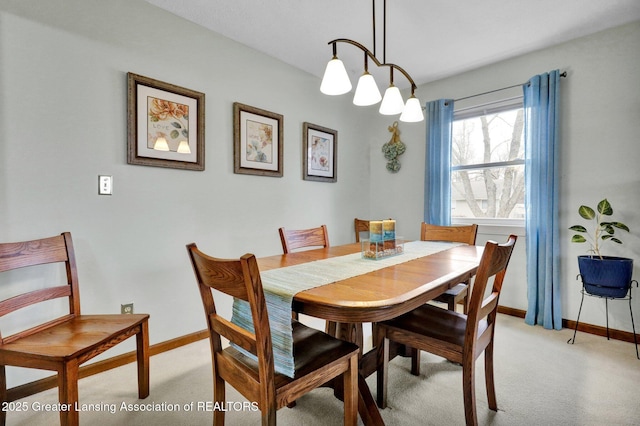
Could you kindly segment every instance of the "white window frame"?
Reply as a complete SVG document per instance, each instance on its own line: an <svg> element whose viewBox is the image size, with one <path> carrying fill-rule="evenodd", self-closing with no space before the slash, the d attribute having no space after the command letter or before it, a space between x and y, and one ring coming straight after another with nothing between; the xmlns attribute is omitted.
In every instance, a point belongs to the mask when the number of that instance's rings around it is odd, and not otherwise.
<svg viewBox="0 0 640 426"><path fill-rule="evenodd" d="M523 102L524 100L522 95L498 100L480 105L470 106L458 109L454 109L454 114L453 121L457 121L505 111L524 107ZM451 217L453 225L477 224L481 226L513 228L516 233L521 233L525 226L525 219L496 218L463 218ZM481 170L487 168L502 167L506 167L514 165L525 165L525 159L516 160L501 162L483 163L468 165L450 166L451 172L462 170ZM525 185L525 192L527 190Z"/></svg>

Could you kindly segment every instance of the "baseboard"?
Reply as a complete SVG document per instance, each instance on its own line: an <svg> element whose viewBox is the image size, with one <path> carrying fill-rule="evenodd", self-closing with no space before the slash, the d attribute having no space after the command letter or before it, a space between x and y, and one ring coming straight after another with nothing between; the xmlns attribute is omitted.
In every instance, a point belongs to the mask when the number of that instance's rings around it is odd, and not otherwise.
<svg viewBox="0 0 640 426"><path fill-rule="evenodd" d="M79 377L80 379L131 363L136 361L136 351L132 351L84 366L79 368ZM11 402L58 386L56 374L42 379L11 388L7 390L7 402ZM149 346L150 357L209 337L208 330L203 330Z"/></svg>
<svg viewBox="0 0 640 426"><path fill-rule="evenodd" d="M583 332L600 336L607 336L607 331L606 327L598 326L579 322L577 330ZM634 343L634 333L609 328L609 336L611 339ZM517 317L524 318L526 314L526 311L502 306L499 306L497 312ZM562 326L564 328L575 329L576 325L576 321L562 319Z"/></svg>
<svg viewBox="0 0 640 426"><path fill-rule="evenodd" d="M503 306L499 305L498 308L498 312L503 314L512 316L517 317L524 318L526 314L526 311L518 309Z"/></svg>

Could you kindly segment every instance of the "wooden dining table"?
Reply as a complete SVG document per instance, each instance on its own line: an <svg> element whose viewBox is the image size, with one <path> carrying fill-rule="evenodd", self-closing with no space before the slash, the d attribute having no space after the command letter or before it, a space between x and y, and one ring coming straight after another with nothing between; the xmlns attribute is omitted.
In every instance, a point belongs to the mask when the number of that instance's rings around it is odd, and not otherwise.
<svg viewBox="0 0 640 426"><path fill-rule="evenodd" d="M359 394L358 411L365 425L383 425L384 423L365 379L376 370L376 348L364 353L362 324L383 321L403 314L433 299L448 289L475 276L484 247L463 245L451 248L371 272L298 292L293 298L293 311L327 320L329 325L328 330L337 337L357 344L361 349L359 372ZM361 250L361 245L357 243L259 258L258 264L261 271L291 266L356 253ZM401 353L401 348L395 347L391 352L391 357Z"/></svg>

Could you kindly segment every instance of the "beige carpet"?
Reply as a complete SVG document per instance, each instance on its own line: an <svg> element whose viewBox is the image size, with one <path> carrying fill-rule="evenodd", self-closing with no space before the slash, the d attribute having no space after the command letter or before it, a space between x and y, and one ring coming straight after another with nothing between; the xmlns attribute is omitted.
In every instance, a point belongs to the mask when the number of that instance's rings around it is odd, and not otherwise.
<svg viewBox="0 0 640 426"><path fill-rule="evenodd" d="M551 331L525 325L522 319L499 315L496 336L496 385L499 411L493 412L487 409L482 357L477 362L476 390L480 425L640 425L640 364L632 344L581 333L577 337L575 346L565 343L573 335L571 330ZM135 365L132 364L81 380L79 386L80 404L92 404L103 411L87 411L80 414L81 425L208 425L212 423L212 413L207 411L206 402L211 400L212 389L209 345L205 340L151 358L151 395L145 400L137 400ZM422 376L416 377L409 374L409 359L397 358L390 365L389 407L380 412L387 425L463 425L464 419L461 384L461 367L429 354L422 354ZM278 410L278 423L282 425L342 425L342 406L329 389L318 389L299 400L295 408ZM58 425L58 415L44 404L57 404L57 388L19 401L28 411L7 413L7 425ZM231 402L226 417L226 425L252 425L260 423L259 412L235 411L246 401L227 385L227 400ZM121 404L130 404L129 410L153 404L158 411L129 411ZM375 375L369 378L368 382L375 396Z"/></svg>

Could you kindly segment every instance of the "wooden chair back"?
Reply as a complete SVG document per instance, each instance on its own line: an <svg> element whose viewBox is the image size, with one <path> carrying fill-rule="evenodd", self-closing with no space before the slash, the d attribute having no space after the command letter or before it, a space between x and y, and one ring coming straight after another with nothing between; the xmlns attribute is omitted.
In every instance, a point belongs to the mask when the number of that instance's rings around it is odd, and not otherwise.
<svg viewBox="0 0 640 426"><path fill-rule="evenodd" d="M421 241L439 241L458 242L465 243L469 245L475 245L478 225L474 224L466 226L444 226L428 224L424 222L421 225Z"/></svg>
<svg viewBox="0 0 640 426"><path fill-rule="evenodd" d="M360 242L360 233L363 232L369 232L369 220L364 220L356 218L354 220L354 224L355 236L356 242Z"/></svg>
<svg viewBox="0 0 640 426"><path fill-rule="evenodd" d="M500 244L490 241L486 243L481 261L476 274L469 302L469 308L467 316L467 325L465 333L465 349L474 360L478 350L484 349L493 339L495 318L496 318L499 298L508 264L518 236L510 235L506 243ZM487 328L481 331L480 322L486 318ZM491 292L485 296L487 287L493 277Z"/></svg>
<svg viewBox="0 0 640 426"><path fill-rule="evenodd" d="M4 316L23 308L43 302L64 297L69 299L69 310L67 314L9 336L2 336L0 331L0 344L7 344L11 342L28 336L66 321L80 315L80 302L78 286L78 278L74 253L70 233L65 233L57 236L31 241L0 244L0 273L16 269L52 263L64 263L66 271L66 284L37 289L0 301L0 317Z"/></svg>
<svg viewBox="0 0 640 426"><path fill-rule="evenodd" d="M421 241L437 241L458 242L465 243L469 245L475 245L477 233L477 224L465 226L443 226L427 224L423 222L421 225ZM437 297L435 301L443 303L447 303L449 309L455 312L457 303L462 303L465 315L468 311L468 290L469 282L466 281L453 287ZM415 353L412 357L412 373L418 375L420 367L419 364L419 353Z"/></svg>
<svg viewBox="0 0 640 426"><path fill-rule="evenodd" d="M283 227L278 229L284 253L286 254L300 248L321 247L330 247L327 229L325 225L321 225L320 227L300 230L287 230Z"/></svg>
<svg viewBox="0 0 640 426"><path fill-rule="evenodd" d="M236 260L228 260L211 257L201 252L193 242L186 247L188 251L199 288L211 336L212 352L217 353L222 351L221 336L240 347L256 355L259 359L260 383L266 384L273 381L274 371L274 363L272 353L271 335L262 285L259 271L255 255L247 254ZM231 296L248 302L251 310L255 334L250 333L232 322L217 314L212 289L214 289Z"/></svg>

